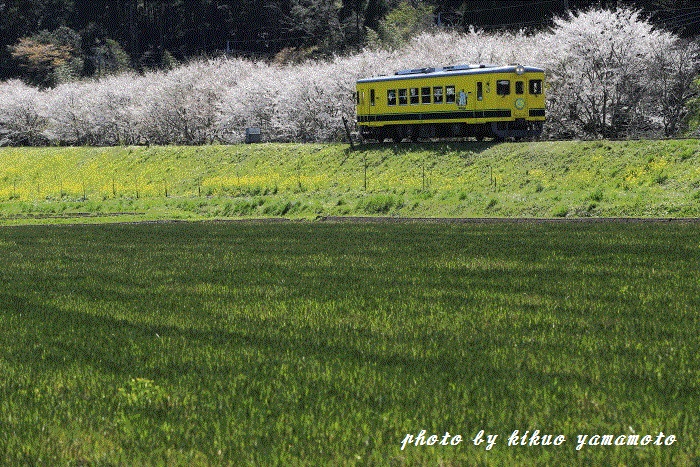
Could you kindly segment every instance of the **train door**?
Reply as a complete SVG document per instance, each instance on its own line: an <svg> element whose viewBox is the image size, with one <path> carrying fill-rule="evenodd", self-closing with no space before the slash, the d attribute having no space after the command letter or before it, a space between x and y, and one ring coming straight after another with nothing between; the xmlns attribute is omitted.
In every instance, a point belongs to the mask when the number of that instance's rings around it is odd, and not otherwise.
<svg viewBox="0 0 700 467"><path fill-rule="evenodd" d="M474 101L475 117L478 118L483 118L484 102L484 85L483 81L477 81L476 83L474 96L476 97Z"/></svg>
<svg viewBox="0 0 700 467"><path fill-rule="evenodd" d="M362 113L366 116L372 116L375 99L375 89L365 88L360 92L362 93L361 98L361 103Z"/></svg>
<svg viewBox="0 0 700 467"><path fill-rule="evenodd" d="M356 112L358 119L359 123L368 113L367 105L366 92L365 88L358 87L356 91L355 101L356 107Z"/></svg>
<svg viewBox="0 0 700 467"><path fill-rule="evenodd" d="M362 89L361 104L360 104L362 113L366 122L374 122L374 115L376 115L376 108L377 100L376 89L367 87Z"/></svg>

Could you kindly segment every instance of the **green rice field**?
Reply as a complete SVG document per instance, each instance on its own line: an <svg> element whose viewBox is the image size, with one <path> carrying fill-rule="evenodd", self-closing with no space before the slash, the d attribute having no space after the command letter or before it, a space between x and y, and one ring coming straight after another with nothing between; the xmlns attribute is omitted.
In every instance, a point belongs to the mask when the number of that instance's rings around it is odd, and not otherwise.
<svg viewBox="0 0 700 467"><path fill-rule="evenodd" d="M325 222L184 222L84 225L5 226L0 231L0 465L191 465L488 466L699 465L700 457L700 231L696 223L677 222L327 223Z"/></svg>

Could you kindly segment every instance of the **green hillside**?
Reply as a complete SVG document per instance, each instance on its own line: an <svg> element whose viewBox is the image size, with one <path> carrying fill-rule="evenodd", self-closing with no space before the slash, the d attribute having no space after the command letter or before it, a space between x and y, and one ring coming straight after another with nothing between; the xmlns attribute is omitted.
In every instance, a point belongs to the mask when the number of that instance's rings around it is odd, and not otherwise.
<svg viewBox="0 0 700 467"><path fill-rule="evenodd" d="M585 217L630 216L695 217L700 215L700 146L697 140L674 141L627 141L500 143L464 143L369 145L353 150L342 144L272 144L221 146L7 148L0 148L0 222L5 223L86 219L134 220L269 217L312 218L329 215L384 215L414 217Z"/></svg>

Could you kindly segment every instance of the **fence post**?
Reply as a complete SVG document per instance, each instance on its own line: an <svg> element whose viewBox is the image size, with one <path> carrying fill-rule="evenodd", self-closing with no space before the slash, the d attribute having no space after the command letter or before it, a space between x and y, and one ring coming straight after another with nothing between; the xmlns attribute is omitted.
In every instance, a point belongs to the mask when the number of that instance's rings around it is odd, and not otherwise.
<svg viewBox="0 0 700 467"><path fill-rule="evenodd" d="M363 154L363 174L364 172L363 179L363 188L366 193L367 189L367 169L366 154Z"/></svg>

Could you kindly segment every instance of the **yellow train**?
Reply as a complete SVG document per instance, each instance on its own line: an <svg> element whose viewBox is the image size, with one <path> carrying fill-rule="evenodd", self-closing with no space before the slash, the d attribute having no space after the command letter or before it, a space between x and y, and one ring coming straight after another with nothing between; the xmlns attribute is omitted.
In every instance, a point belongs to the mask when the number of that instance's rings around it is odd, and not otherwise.
<svg viewBox="0 0 700 467"><path fill-rule="evenodd" d="M355 96L357 121L362 138L383 141L388 138L398 142L404 139L458 137L495 138L499 139L532 137L540 135L545 117L544 69L519 65L502 66L478 64L415 69L398 71L392 75L357 80Z"/></svg>

